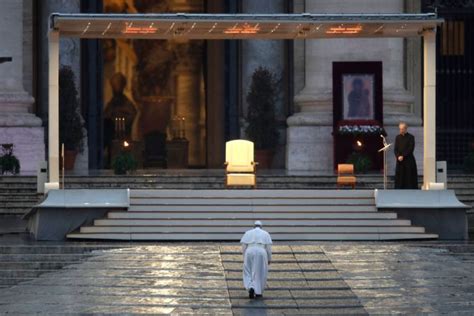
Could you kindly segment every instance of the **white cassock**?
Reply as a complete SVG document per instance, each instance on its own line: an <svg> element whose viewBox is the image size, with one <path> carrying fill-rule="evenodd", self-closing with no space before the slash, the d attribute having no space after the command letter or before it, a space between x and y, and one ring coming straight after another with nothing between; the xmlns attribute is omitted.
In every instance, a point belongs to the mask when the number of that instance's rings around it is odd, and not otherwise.
<svg viewBox="0 0 474 316"><path fill-rule="evenodd" d="M268 273L268 264L271 259L272 252L271 249L272 241L269 233L258 227L257 227L246 232L240 241L242 245L242 249L244 257L243 282L247 291L252 287L257 295L261 295L265 287Z"/></svg>

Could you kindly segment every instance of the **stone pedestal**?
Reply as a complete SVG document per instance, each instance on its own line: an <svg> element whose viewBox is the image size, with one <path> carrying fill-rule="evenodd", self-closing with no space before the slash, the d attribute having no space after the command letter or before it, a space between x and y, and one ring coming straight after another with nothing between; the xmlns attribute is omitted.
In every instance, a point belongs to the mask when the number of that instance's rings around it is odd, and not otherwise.
<svg viewBox="0 0 474 316"><path fill-rule="evenodd" d="M287 134L288 138L286 164L288 170L309 170L325 172L331 172L334 168L333 162L332 111L333 107L332 96L332 63L336 61L383 61L383 84L384 124L389 134L389 139L393 139L396 135L395 130L400 121L406 122L410 127L410 132L414 134L420 148L422 131L421 118L415 115L413 107L414 97L404 86L405 79L404 66L404 44L403 39L378 39L363 38L359 39L334 39L306 40L305 45L305 86L295 97L296 108L300 111L287 119L288 127ZM375 0L321 0L319 1L306 1L305 11L312 13L355 13L359 12L370 13L398 13L404 11L404 0L396 0L388 2ZM394 164L391 155L389 161L391 171ZM422 157L417 155L419 161Z"/></svg>
<svg viewBox="0 0 474 316"><path fill-rule="evenodd" d="M19 39L23 39L23 1L13 0L6 0L2 2L2 10L0 10L0 36L2 39L2 44L0 48L0 56L5 57L12 57L12 61L0 64L0 143L14 143L14 154L19 158L21 166L21 173L32 173L36 171L39 161L45 160L44 131L41 120L32 113L32 106L35 100L24 90L23 83L23 42Z"/></svg>

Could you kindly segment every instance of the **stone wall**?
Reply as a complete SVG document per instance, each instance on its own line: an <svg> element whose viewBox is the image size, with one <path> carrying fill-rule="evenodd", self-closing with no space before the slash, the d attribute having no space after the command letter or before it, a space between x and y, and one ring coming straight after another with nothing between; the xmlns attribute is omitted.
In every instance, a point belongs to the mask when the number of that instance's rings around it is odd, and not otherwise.
<svg viewBox="0 0 474 316"><path fill-rule="evenodd" d="M397 126L400 121L407 122L417 141L416 155L421 172L422 160L423 138L421 115L421 71L420 40L406 40L401 38L330 39L307 40L302 44L295 41L295 82L298 77L300 82L295 83L295 107L297 112L288 119L286 166L288 170L311 170L330 174L335 169L333 163L332 110L332 63L336 61L383 61L383 85L384 125L388 133L388 140L393 141L397 133ZM409 10L414 13L420 7L411 2L408 7L404 0L383 1L373 0L324 0L312 1L308 0L303 4L299 1L294 2L295 10L313 13L400 13ZM395 159L393 154L389 154L388 159L390 173L394 172ZM303 56L302 50L304 50L304 68L302 60ZM304 86L300 83L304 77Z"/></svg>

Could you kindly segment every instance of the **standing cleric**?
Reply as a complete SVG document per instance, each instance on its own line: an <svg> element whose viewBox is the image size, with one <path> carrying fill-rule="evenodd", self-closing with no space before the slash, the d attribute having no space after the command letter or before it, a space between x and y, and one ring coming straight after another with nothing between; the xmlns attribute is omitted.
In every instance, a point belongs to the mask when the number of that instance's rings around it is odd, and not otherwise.
<svg viewBox="0 0 474 316"><path fill-rule="evenodd" d="M407 124L402 122L399 125L400 134L396 136L394 152L396 157L395 185L395 189L418 189L418 182L417 167L414 155L415 140L413 135L407 132Z"/></svg>

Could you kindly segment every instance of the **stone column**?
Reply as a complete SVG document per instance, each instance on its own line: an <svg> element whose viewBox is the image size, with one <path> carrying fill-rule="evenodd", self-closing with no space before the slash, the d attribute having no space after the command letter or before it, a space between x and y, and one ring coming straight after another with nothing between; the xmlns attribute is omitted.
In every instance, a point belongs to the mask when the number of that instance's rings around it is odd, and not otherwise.
<svg viewBox="0 0 474 316"><path fill-rule="evenodd" d="M185 134L186 138L189 142L189 164L192 166L199 166L205 164L205 147L202 135L201 116L201 102L200 98L201 76L201 53L202 41L192 41L178 44L177 49L179 63L176 69L176 105L174 114L180 116L185 117Z"/></svg>
<svg viewBox="0 0 474 316"><path fill-rule="evenodd" d="M413 108L414 96L405 89L404 54L404 40L400 38L381 39L371 38L362 38L358 39L333 39L307 40L305 44L305 86L295 97L295 104L300 111L287 119L288 126L287 165L288 170L311 170L323 172L330 172L334 171L333 160L332 112L332 61L382 61L383 65L384 124L389 135L389 140L393 140L396 135L396 129L399 121L406 121L410 127L410 132L414 134L417 139L417 155L421 153L419 144L422 140L420 133L421 119L413 114ZM307 0L305 4L305 11L311 13L399 13L404 11L404 0L387 1L369 0L325 0L311 1ZM392 170L395 162L393 155L389 155L390 170Z"/></svg>
<svg viewBox="0 0 474 316"><path fill-rule="evenodd" d="M33 97L25 91L23 84L23 7L23 1L17 0L3 0L0 12L0 38L2 38L2 43L0 47L0 57L11 57L13 61L0 64L0 144L7 143L14 143L14 154L20 159L21 169L21 173L32 173L36 171L39 161L45 160L44 131L41 120L32 113Z"/></svg>
<svg viewBox="0 0 474 316"><path fill-rule="evenodd" d="M284 87L284 83L286 67L285 56L285 41L281 40L243 40L241 43L241 97L242 101L241 124L241 137L246 138L245 132L247 111L248 106L246 101L246 97L249 90L252 75L255 69L261 66L265 67L276 74L277 77L282 79L281 84L278 90L282 92L278 99L276 106L276 119L284 122L286 115L287 96ZM242 13L281 13L285 12L285 0L242 0ZM280 124L279 130L280 138L277 146L273 163L273 168L284 168L285 145L286 141L285 124Z"/></svg>
<svg viewBox="0 0 474 316"><path fill-rule="evenodd" d="M424 133L423 168L424 175L423 184L423 189L428 189L431 182L436 182L436 30L431 31L425 31L423 35L424 45L424 86L423 90L424 122Z"/></svg>
<svg viewBox="0 0 474 316"><path fill-rule="evenodd" d="M38 74L38 95L41 106L40 112L43 120L47 120L48 116L47 112L48 106L48 95L43 92L48 91L47 82L48 84L48 49L47 45L48 41L48 26L50 14L55 12L64 13L80 13L80 0L48 0L41 4L39 13L41 22L40 29L40 36L39 40L41 49L40 55L41 55ZM77 89L80 93L81 70L80 57L80 39L60 37L60 47L59 60L60 66L70 66L75 75ZM84 151L77 156L74 169L75 172L83 172L88 169L88 150L87 131L84 126L85 135L84 142Z"/></svg>

